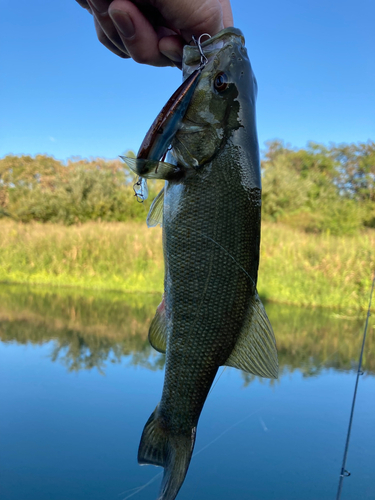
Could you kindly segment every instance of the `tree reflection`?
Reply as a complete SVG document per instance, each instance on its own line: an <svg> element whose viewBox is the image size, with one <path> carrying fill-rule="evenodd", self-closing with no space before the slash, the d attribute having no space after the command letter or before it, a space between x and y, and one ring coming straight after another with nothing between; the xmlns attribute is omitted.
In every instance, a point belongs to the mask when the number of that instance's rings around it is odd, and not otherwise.
<svg viewBox="0 0 375 500"><path fill-rule="evenodd" d="M65 289L52 292L47 289L0 285L0 339L4 342L40 344L51 342L51 360L63 363L69 371L97 368L103 374L108 363L126 363L140 366L153 370L162 370L166 358L152 349L147 339L148 327L161 296L143 294L139 295L77 291ZM267 310L276 335L279 356L280 374L298 370L306 377L317 376L323 369L356 370L363 332L364 317L347 317L328 310L303 309L285 305L267 304ZM374 327L370 323L363 362L364 369L370 373L375 373L375 342ZM243 373L244 385L248 385L257 377Z"/></svg>

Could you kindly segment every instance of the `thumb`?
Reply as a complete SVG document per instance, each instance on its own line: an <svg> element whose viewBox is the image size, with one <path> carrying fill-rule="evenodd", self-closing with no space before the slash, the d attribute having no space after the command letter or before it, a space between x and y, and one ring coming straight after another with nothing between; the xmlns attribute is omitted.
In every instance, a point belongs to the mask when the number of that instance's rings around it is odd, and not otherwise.
<svg viewBox="0 0 375 500"><path fill-rule="evenodd" d="M176 32L179 32L186 42L190 42L192 36L199 37L202 33L207 33L213 36L223 29L231 19L231 13L229 0L175 0L171 1L161 0L156 0L155 5L162 15L164 19L168 21ZM224 26L223 9L225 8L225 24Z"/></svg>

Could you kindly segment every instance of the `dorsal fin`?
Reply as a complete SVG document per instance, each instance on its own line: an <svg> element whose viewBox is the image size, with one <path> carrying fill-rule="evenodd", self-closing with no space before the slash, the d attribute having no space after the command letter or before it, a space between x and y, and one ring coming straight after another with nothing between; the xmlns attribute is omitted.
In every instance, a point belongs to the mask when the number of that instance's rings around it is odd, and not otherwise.
<svg viewBox="0 0 375 500"><path fill-rule="evenodd" d="M278 362L275 337L270 323L263 305L256 291L251 301L242 331L231 354L225 363L225 365L234 367L253 374L267 378L278 378Z"/></svg>

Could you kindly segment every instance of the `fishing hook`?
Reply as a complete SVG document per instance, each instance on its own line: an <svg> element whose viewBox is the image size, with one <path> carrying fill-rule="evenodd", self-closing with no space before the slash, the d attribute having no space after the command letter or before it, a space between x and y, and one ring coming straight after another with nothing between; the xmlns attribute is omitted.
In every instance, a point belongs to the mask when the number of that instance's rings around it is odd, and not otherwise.
<svg viewBox="0 0 375 500"><path fill-rule="evenodd" d="M141 177L138 177L137 181L133 184L134 195L136 198L138 203L143 203L144 201L144 195L142 191L142 181Z"/></svg>
<svg viewBox="0 0 375 500"><path fill-rule="evenodd" d="M199 36L198 41L193 34L192 38L198 49L201 57L200 65L198 68L199 70L203 69L206 64L208 63L208 59L207 58L204 54L201 44L201 38L205 36L211 37L212 36L207 33L204 33Z"/></svg>

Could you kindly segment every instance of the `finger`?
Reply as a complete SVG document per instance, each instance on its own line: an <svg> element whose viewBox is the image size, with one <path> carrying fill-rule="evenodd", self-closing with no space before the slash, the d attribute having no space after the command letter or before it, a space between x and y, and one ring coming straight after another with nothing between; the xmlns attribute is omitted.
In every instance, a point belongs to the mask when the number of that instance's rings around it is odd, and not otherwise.
<svg viewBox="0 0 375 500"><path fill-rule="evenodd" d="M107 13L110 3L111 3L110 0L79 0L82 1L89 3L91 7L95 7L94 8L98 13L103 14Z"/></svg>
<svg viewBox="0 0 375 500"><path fill-rule="evenodd" d="M97 36L100 42L101 43L108 49L112 52L120 57L125 58L129 58L130 56L123 50L121 50L110 40L102 29L95 16L94 18L95 27L97 35Z"/></svg>
<svg viewBox="0 0 375 500"><path fill-rule="evenodd" d="M228 0L219 0L221 4L222 10L223 23L224 27L225 28L234 26L233 16L230 1Z"/></svg>
<svg viewBox="0 0 375 500"><path fill-rule="evenodd" d="M156 6L160 11L164 18L168 20L173 26L179 29L184 39L188 44L193 36L198 37L204 33L208 33L212 36L224 28L223 19L223 13L222 6L219 0L175 0L172 2L165 2L165 0L154 0Z"/></svg>
<svg viewBox="0 0 375 500"><path fill-rule="evenodd" d="M175 64L180 70L182 64L183 50L184 42L181 36L177 35L173 35L167 36L162 37L159 41L159 49L162 54L175 63Z"/></svg>
<svg viewBox="0 0 375 500"><path fill-rule="evenodd" d="M118 55L122 53L129 56L123 43L111 19L108 14L108 8L109 4L103 0L88 0L89 3L94 16L95 24L97 35L102 44ZM113 50L113 46L117 48L117 51Z"/></svg>
<svg viewBox="0 0 375 500"><path fill-rule="evenodd" d="M159 41L158 36L151 24L131 1L125 0L114 0L109 7L109 14L129 55L138 63L154 65L155 66L174 66L173 62L161 53L159 49Z"/></svg>

